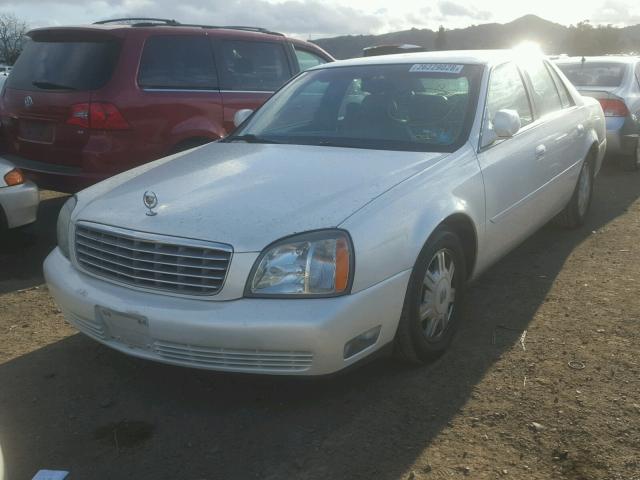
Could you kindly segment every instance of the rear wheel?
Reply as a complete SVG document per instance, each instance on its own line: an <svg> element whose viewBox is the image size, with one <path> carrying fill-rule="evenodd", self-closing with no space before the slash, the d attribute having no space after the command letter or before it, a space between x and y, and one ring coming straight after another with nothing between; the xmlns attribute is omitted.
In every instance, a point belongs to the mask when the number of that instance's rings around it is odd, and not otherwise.
<svg viewBox="0 0 640 480"><path fill-rule="evenodd" d="M579 175L578 181L571 199L563 211L556 217L555 222L562 226L569 228L576 228L584 224L586 218L589 211L592 199L593 189L593 168L592 163L588 157L583 165Z"/></svg>
<svg viewBox="0 0 640 480"><path fill-rule="evenodd" d="M413 269L405 298L403 309L396 336L395 352L398 357L413 362L427 362L440 356L450 344L458 324L461 301L466 279L466 272L463 249L460 240L456 234L445 228L436 230L420 253Z"/></svg>
<svg viewBox="0 0 640 480"><path fill-rule="evenodd" d="M636 146L635 151L631 155L627 155L620 158L621 167L627 171L636 171L640 169L640 137L636 142Z"/></svg>

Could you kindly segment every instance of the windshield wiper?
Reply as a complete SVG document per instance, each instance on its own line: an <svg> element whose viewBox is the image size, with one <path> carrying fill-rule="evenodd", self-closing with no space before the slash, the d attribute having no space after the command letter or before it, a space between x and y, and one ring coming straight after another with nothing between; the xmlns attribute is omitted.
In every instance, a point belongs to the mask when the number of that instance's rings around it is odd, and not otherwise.
<svg viewBox="0 0 640 480"><path fill-rule="evenodd" d="M74 87L56 83L45 81L33 81L32 84L33 85L39 88L44 89L67 90L78 90Z"/></svg>
<svg viewBox="0 0 640 480"><path fill-rule="evenodd" d="M241 141L249 143L259 143L272 144L276 144L281 143L275 141L266 139L262 137L257 136L253 134L243 134L245 135L232 136L227 139L228 142Z"/></svg>

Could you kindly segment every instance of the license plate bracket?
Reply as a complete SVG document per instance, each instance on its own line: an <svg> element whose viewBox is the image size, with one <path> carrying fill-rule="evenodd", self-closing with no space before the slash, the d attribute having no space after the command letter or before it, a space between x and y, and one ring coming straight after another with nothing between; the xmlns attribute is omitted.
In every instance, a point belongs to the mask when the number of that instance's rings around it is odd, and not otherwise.
<svg viewBox="0 0 640 480"><path fill-rule="evenodd" d="M152 341L149 331L148 319L144 316L136 314L126 313L119 312L102 306L95 306L96 315L102 322L105 327L106 333L114 340L130 347L142 349L150 349Z"/></svg>
<svg viewBox="0 0 640 480"><path fill-rule="evenodd" d="M38 143L44 143L48 144L53 143L54 135L54 123L49 121L31 120L21 119L19 122L19 137L21 140Z"/></svg>

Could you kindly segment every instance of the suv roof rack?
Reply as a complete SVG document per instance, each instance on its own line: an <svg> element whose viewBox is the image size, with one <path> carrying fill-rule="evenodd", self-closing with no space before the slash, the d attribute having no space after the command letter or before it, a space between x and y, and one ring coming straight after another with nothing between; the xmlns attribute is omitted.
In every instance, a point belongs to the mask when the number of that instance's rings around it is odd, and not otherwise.
<svg viewBox="0 0 640 480"><path fill-rule="evenodd" d="M171 19L166 19L147 17L125 17L123 18L119 18L94 22L94 24L98 25L102 25L114 23L122 23L129 24L132 26L151 26L160 24L163 25L168 25L173 26L181 24L175 20Z"/></svg>
<svg viewBox="0 0 640 480"><path fill-rule="evenodd" d="M151 26L170 26L193 27L208 29L226 29L247 31L275 35L284 36L284 34L259 27L243 26L223 26L196 24L184 24L172 19L167 19L140 17L131 17L129 18L120 18L93 22L97 25L102 25L116 23L123 23L134 27Z"/></svg>

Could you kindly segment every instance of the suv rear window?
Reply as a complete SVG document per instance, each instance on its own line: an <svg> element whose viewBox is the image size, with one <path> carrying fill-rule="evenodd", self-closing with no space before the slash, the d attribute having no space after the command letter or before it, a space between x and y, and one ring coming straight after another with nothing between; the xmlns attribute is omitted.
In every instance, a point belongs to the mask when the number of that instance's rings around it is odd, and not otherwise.
<svg viewBox="0 0 640 480"><path fill-rule="evenodd" d="M587 86L616 87L621 85L623 79L627 69L627 65L623 63L597 63L585 62L587 63L556 64L569 80L576 86Z"/></svg>
<svg viewBox="0 0 640 480"><path fill-rule="evenodd" d="M248 41L222 41L221 46L222 57L221 61L222 88L227 90L262 91L275 91L290 78L291 74L283 46L279 43Z"/></svg>
<svg viewBox="0 0 640 480"><path fill-rule="evenodd" d="M104 86L112 74L120 52L120 43L115 40L81 41L68 41L57 39L51 40L28 40L7 81L7 87L25 90L95 90Z"/></svg>
<svg viewBox="0 0 640 480"><path fill-rule="evenodd" d="M146 41L141 59L138 83L141 87L149 89L183 89L206 90L218 88L217 74L215 67L212 48L208 39L203 36L160 35L151 37Z"/></svg>

